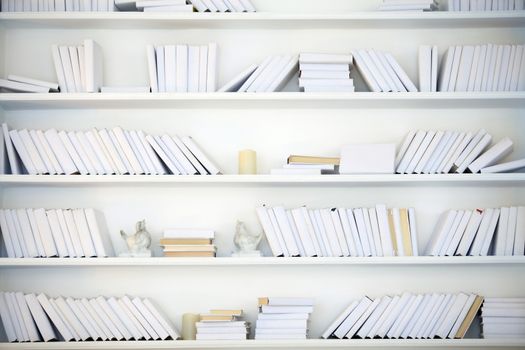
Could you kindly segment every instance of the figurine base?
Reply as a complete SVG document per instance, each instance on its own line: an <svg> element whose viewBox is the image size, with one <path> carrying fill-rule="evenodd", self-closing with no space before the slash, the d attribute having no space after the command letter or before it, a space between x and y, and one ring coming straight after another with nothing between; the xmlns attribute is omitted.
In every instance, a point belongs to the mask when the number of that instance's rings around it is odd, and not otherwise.
<svg viewBox="0 0 525 350"><path fill-rule="evenodd" d="M127 252L123 253L121 253L117 256L122 257L135 257L139 258L146 257L151 257L153 252L149 251L148 252L134 253Z"/></svg>
<svg viewBox="0 0 525 350"><path fill-rule="evenodd" d="M262 255L260 251L256 250L254 251L250 251L238 252L232 253L232 257L261 257Z"/></svg>

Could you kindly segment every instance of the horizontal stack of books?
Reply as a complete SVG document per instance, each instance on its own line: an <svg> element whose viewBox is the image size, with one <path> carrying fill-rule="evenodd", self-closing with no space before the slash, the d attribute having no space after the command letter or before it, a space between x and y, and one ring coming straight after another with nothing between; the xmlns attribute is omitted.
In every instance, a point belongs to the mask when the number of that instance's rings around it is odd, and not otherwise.
<svg viewBox="0 0 525 350"><path fill-rule="evenodd" d="M198 12L256 12L256 9L251 1L252 0L188 0L195 7Z"/></svg>
<svg viewBox="0 0 525 350"><path fill-rule="evenodd" d="M455 255L464 256L484 256L489 255L506 256L517 255L521 256L525 255L525 207L508 207L470 210L450 210L443 214L436 226L435 231L426 251L426 255L441 256L451 256Z"/></svg>
<svg viewBox="0 0 525 350"><path fill-rule="evenodd" d="M350 78L350 70L352 67L353 58L351 54L335 54L313 53L301 53L299 57L300 70L299 85L305 92L354 92L354 88L353 79Z"/></svg>
<svg viewBox="0 0 525 350"><path fill-rule="evenodd" d="M163 232L163 237L160 242L163 247L164 257L216 257L216 247L213 243L215 234L213 230L205 229L168 229Z"/></svg>
<svg viewBox="0 0 525 350"><path fill-rule="evenodd" d="M340 158L336 157L322 157L310 156L290 155L287 160L287 164L280 168L271 169L271 175L310 175L333 174L338 174Z"/></svg>
<svg viewBox="0 0 525 350"><path fill-rule="evenodd" d="M4 12L76 12L80 11L103 12L112 12L117 10L115 2L120 0L37 0L39 1L31 0L1 0L1 11Z"/></svg>
<svg viewBox="0 0 525 350"><path fill-rule="evenodd" d="M147 45L147 51L148 67L151 90L153 92L212 92L216 91L217 67L217 44L212 43L201 46L175 45L169 45L159 46Z"/></svg>
<svg viewBox="0 0 525 350"><path fill-rule="evenodd" d="M417 88L393 56L388 52L384 52L377 50L368 50L360 49L351 51L355 61L355 66L360 73L369 89L373 92L418 92Z"/></svg>
<svg viewBox="0 0 525 350"><path fill-rule="evenodd" d="M55 340L68 342L73 341L144 340L174 340L180 338L179 333L148 299L134 298L126 296L120 298L114 297L81 298L61 297L54 298L48 297L44 294L25 294L21 292L12 293L8 292L0 292L0 316L9 342L46 342Z"/></svg>
<svg viewBox="0 0 525 350"><path fill-rule="evenodd" d="M445 0L446 7L448 11L519 11L525 9L524 2L523 0L508 1L492 0Z"/></svg>
<svg viewBox="0 0 525 350"><path fill-rule="evenodd" d="M14 75L10 75L5 79L0 79L0 92L8 92L6 93L15 92L44 93L55 92L59 92L59 85L56 83L43 81Z"/></svg>
<svg viewBox="0 0 525 350"><path fill-rule="evenodd" d="M8 258L58 257L85 258L94 257L105 257L114 255L109 237L101 234L94 209L29 209L0 209L0 221L1 235L5 244Z"/></svg>
<svg viewBox="0 0 525 350"><path fill-rule="evenodd" d="M322 337L326 339L330 338L349 339L355 338L366 339L382 338L395 339L432 339L436 338L445 339L460 339L464 337L475 317L483 301L483 297L473 294L460 293L456 294L414 294L406 292L399 296L386 296L374 299L366 297L351 303L324 332Z"/></svg>
<svg viewBox="0 0 525 350"><path fill-rule="evenodd" d="M138 11L149 12L193 12L194 8L191 4L187 5L186 0L140 0L136 2L136 8Z"/></svg>
<svg viewBox="0 0 525 350"><path fill-rule="evenodd" d="M78 46L64 46L52 45L52 55L61 93L71 93L88 92L90 93L99 92L103 79L103 61L102 50L98 44L90 39L86 39L82 45Z"/></svg>
<svg viewBox="0 0 525 350"><path fill-rule="evenodd" d="M397 173L414 174L435 174L452 172L457 173L464 173L468 171L472 173L478 173L485 169L497 165L501 170L505 169L512 170L524 162L520 161L512 164L497 164L513 151L513 143L507 136L491 147L492 135L482 129L476 132L448 131L421 130L409 132L402 144L396 156L395 164Z"/></svg>
<svg viewBox="0 0 525 350"><path fill-rule="evenodd" d="M298 69L298 60L297 56L286 55L282 56L276 55L267 57L260 65L251 65L218 90L220 92L272 92L281 91L295 74Z"/></svg>
<svg viewBox="0 0 525 350"><path fill-rule="evenodd" d="M378 9L381 11L411 11L409 12L418 11L433 11L438 9L438 4L436 0L383 0L383 2Z"/></svg>
<svg viewBox="0 0 525 350"><path fill-rule="evenodd" d="M438 91L525 91L525 45L504 45L484 44L486 45L466 46L451 46L445 54L441 66L441 71L439 76Z"/></svg>
<svg viewBox="0 0 525 350"><path fill-rule="evenodd" d="M501 339L522 339L525 332L525 298L498 298L493 297L486 298L481 309L482 329L483 338L492 339L492 338Z"/></svg>
<svg viewBox="0 0 525 350"><path fill-rule="evenodd" d="M255 332L255 339L261 340L278 339L307 339L308 335L310 314L313 312L314 300L309 298L269 297L263 297L258 299L259 312Z"/></svg>
<svg viewBox="0 0 525 350"><path fill-rule="evenodd" d="M200 315L200 322L196 323L197 334L196 335L196 340L245 340L248 336L250 326L248 322L240 320L243 315L243 310L210 310L210 314L204 314Z"/></svg>
<svg viewBox="0 0 525 350"><path fill-rule="evenodd" d="M414 208L402 209L397 208L387 209L385 205L378 205L374 208L358 208L352 209L340 208L308 209L304 207L288 210L280 206L272 207L263 206L256 209L257 213L274 256L334 257L349 256L418 256L417 232Z"/></svg>
<svg viewBox="0 0 525 350"><path fill-rule="evenodd" d="M110 129L94 129L87 131L68 132L51 129L46 131L40 130L9 130L5 122L2 127L9 167L4 173L8 174L53 175L71 174L92 175L122 175L126 174L139 175L163 175L167 174L180 175L197 175L220 174L220 170L216 166L203 152L190 136L181 137L166 135L158 136L146 134L142 131L127 130L117 127Z"/></svg>

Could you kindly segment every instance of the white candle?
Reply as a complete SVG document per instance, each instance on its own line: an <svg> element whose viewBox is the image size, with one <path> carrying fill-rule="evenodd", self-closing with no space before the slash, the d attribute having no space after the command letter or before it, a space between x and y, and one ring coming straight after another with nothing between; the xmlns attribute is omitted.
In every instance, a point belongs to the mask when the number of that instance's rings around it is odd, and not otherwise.
<svg viewBox="0 0 525 350"><path fill-rule="evenodd" d="M196 338L196 327L195 323L199 321L200 319L200 315L198 314L186 313L182 315L182 336L183 340L195 340Z"/></svg>
<svg viewBox="0 0 525 350"><path fill-rule="evenodd" d="M239 153L239 174L255 174L257 173L256 162L256 152L252 150L241 150Z"/></svg>

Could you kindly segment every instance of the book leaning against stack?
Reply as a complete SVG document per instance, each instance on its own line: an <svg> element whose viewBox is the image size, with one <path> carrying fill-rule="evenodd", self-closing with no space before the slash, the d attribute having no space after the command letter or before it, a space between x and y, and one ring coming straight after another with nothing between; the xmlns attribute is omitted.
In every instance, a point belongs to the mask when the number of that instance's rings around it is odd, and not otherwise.
<svg viewBox="0 0 525 350"><path fill-rule="evenodd" d="M92 209L45 209L41 208L35 209L29 208L25 209L0 209L0 221L1 235L6 247L8 258L65 257L76 258L105 257L114 255L112 245L108 236L101 234L96 212Z"/></svg>
<svg viewBox="0 0 525 350"><path fill-rule="evenodd" d="M161 246L163 246L163 252L165 257L216 257L216 246L213 244L215 236L215 231L208 229L166 229L160 242Z"/></svg>
<svg viewBox="0 0 525 350"><path fill-rule="evenodd" d="M307 339L309 330L309 319L314 307L314 300L310 298L278 297L263 297L258 299L258 304L259 312L256 324L255 335L255 340L302 339Z"/></svg>
<svg viewBox="0 0 525 350"><path fill-rule="evenodd" d="M179 175L197 175L220 174L220 170L216 166L205 154L192 138L188 136L181 137L166 135L153 135L147 134L142 131L127 130L117 127L110 129L98 129L94 128L88 131L58 131L54 129L44 130L9 130L8 126L4 123L2 127L4 139L2 145L6 151L9 165L9 169L4 169L4 173L8 174L53 175L70 175L74 174L89 175L164 175L168 174Z"/></svg>
<svg viewBox="0 0 525 350"><path fill-rule="evenodd" d="M354 92L355 88L353 83L353 79L350 78L350 71L352 67L353 58L351 54L304 53L301 53L299 57L300 70L299 81L299 86L305 92Z"/></svg>
<svg viewBox="0 0 525 350"><path fill-rule="evenodd" d="M418 242L415 212L413 208L397 208L389 209L384 205L380 204L373 208L338 208L308 209L304 207L289 209L279 206L271 207L263 206L256 209L259 218L272 252L274 256L292 257L296 256L311 257L335 257L350 256L357 257L380 256L418 256Z"/></svg>
<svg viewBox="0 0 525 350"><path fill-rule="evenodd" d="M172 340L180 338L178 331L172 326L168 319L164 317L149 299L143 299L136 297L108 297L100 296L95 298L49 297L44 294L25 294L21 292L0 292L0 317L9 342L42 342L59 341L68 342L91 341Z"/></svg>
<svg viewBox="0 0 525 350"><path fill-rule="evenodd" d="M207 314L200 314L200 322L195 323L197 331L196 336L196 340L244 340L248 337L250 325L249 323L240 319L243 315L243 310L212 310Z"/></svg>

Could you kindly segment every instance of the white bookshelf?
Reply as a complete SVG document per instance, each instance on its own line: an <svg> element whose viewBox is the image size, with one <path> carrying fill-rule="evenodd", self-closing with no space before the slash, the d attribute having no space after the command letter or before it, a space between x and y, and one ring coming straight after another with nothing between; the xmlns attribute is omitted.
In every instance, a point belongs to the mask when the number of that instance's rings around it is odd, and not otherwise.
<svg viewBox="0 0 525 350"><path fill-rule="evenodd" d="M218 176L26 176L0 175L0 200L3 207L93 207L104 214L103 233L111 235L117 253L125 247L118 230L132 231L136 221L144 218L153 238L155 259L108 258L104 259L0 259L0 289L84 297L127 294L151 298L180 329L183 312L204 312L211 308L244 308L248 322L256 320L256 298L262 296L314 296L316 303L310 329L315 339L351 300L367 295L372 297L405 292L475 292L486 296L525 297L525 257L292 258L228 258L234 247L232 241L236 219L245 221L251 230L261 230L254 208L260 204L320 207L335 206L358 207L384 203L391 207L415 207L421 254L428 242L439 215L448 208L480 208L525 204L525 173L502 174L337 176L269 176L269 169L281 166L289 154L337 155L342 144L354 142L400 142L410 129L451 129L472 130L485 127L497 140L508 135L516 144L510 159L525 158L525 92L449 93L403 93L301 94L294 79L281 94L0 94L0 119L15 128L53 128L70 130L119 126L123 128L192 136L226 174ZM52 81L56 80L50 50L52 44L77 44L87 37L96 40L104 49L105 85L147 85L146 44L219 43L219 85L226 83L243 68L272 54L296 54L302 51L345 52L353 48L376 48L390 51L417 83L417 48L423 44L438 44L440 59L450 44L523 43L525 36L525 13L373 13L380 0L324 0L321 9L318 0L253 0L261 12L253 14L38 13L0 13L0 75L14 74ZM367 340L327 341L313 339L306 341L278 341L206 342L199 341L14 344L0 344L1 349L385 349L389 348L460 349L523 349L525 340L474 339L452 340ZM173 259L160 257L159 238L164 228L172 226L209 227L217 231L218 258ZM237 151L246 148L257 150L259 176L237 176ZM358 76L355 83L359 91L367 90ZM0 342L6 338L0 329Z"/></svg>

